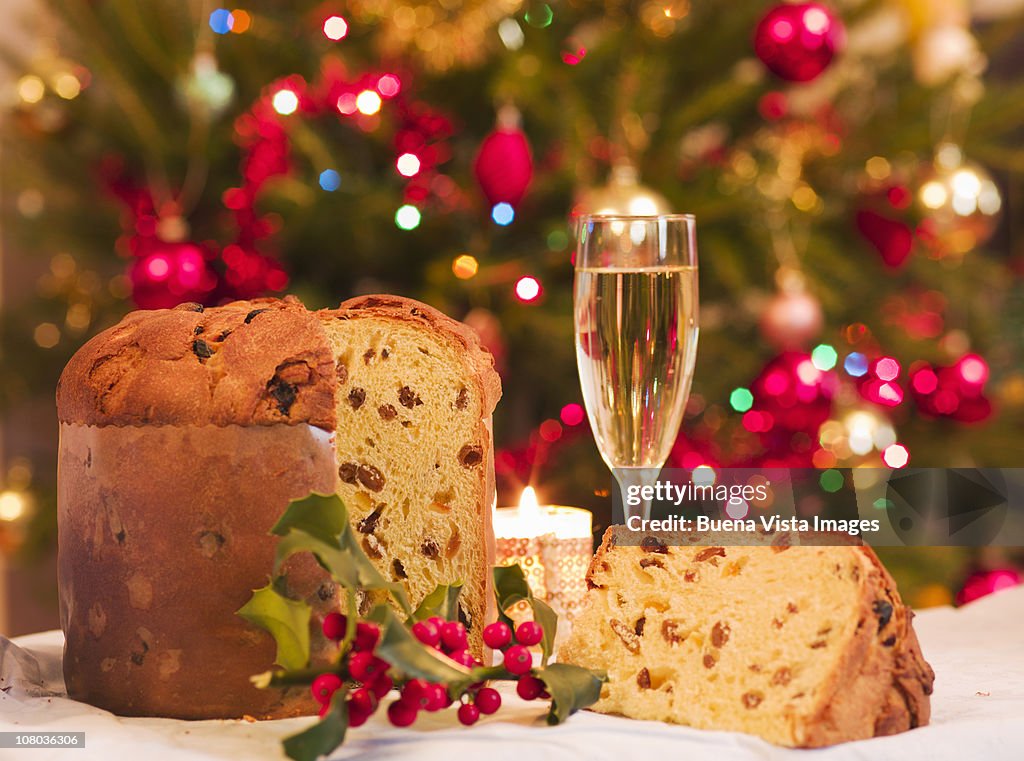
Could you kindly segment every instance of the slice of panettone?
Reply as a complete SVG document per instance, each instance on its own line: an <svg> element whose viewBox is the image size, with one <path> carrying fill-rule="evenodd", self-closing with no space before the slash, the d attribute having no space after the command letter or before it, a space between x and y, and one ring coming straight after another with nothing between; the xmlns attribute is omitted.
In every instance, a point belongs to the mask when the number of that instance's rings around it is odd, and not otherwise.
<svg viewBox="0 0 1024 761"><path fill-rule="evenodd" d="M623 527L609 528L588 572L588 598L559 659L608 672L608 682L594 710L631 717L754 734L782 746L813 747L895 733L927 724L934 673L923 658L911 622L912 612L902 603L894 582L871 549L859 546L718 546L696 546L680 534L652 535L640 543Z"/></svg>

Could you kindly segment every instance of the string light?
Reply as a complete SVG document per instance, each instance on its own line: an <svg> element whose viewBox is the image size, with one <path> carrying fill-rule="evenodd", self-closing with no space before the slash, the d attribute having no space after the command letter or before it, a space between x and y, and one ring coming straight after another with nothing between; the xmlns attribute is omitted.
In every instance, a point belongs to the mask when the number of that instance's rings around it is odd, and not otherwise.
<svg viewBox="0 0 1024 761"><path fill-rule="evenodd" d="M512 223L515 217L515 212L513 207L507 202L501 202L493 206L491 215L494 222L502 226L506 226Z"/></svg>
<svg viewBox="0 0 1024 761"><path fill-rule="evenodd" d="M335 192L340 186L340 175L335 169L326 169L319 174L319 184L322 189L329 192Z"/></svg>
<svg viewBox="0 0 1024 761"><path fill-rule="evenodd" d="M541 290L540 282L535 278L531 276L523 276L515 283L515 293L517 298L524 303L529 303L534 301L540 296Z"/></svg>
<svg viewBox="0 0 1024 761"><path fill-rule="evenodd" d="M413 177L420 171L421 163L418 157L411 153L404 153L397 158L396 165L397 169L400 174L406 177Z"/></svg>
<svg viewBox="0 0 1024 761"><path fill-rule="evenodd" d="M209 19L209 26L216 34L226 34L231 31L234 25L235 21L233 14L229 10L222 8L218 8L211 12Z"/></svg>
<svg viewBox="0 0 1024 761"><path fill-rule="evenodd" d="M378 79L377 88L380 95L386 98L390 98L396 96L400 91L401 83L398 77L392 74L385 74Z"/></svg>
<svg viewBox="0 0 1024 761"><path fill-rule="evenodd" d="M464 254L457 257L453 260L452 269L455 276L460 279L469 279L473 277L477 274L479 265L476 258L468 254Z"/></svg>
<svg viewBox="0 0 1024 761"><path fill-rule="evenodd" d="M332 15L325 20L323 26L323 32L328 39L335 41L343 39L348 34L348 24L342 16Z"/></svg>
<svg viewBox="0 0 1024 761"><path fill-rule="evenodd" d="M417 207L407 204L400 207L395 214L395 223L400 229L408 231L417 228L421 221L421 214Z"/></svg>
<svg viewBox="0 0 1024 761"><path fill-rule="evenodd" d="M293 113L297 110L299 101L295 92L289 89L282 89L275 93L272 100L272 106L277 113L283 115L289 115Z"/></svg>
<svg viewBox="0 0 1024 761"><path fill-rule="evenodd" d="M382 103L380 95L376 92L372 90L364 90L357 96L355 102L356 108L362 115L371 115L375 114L380 110Z"/></svg>

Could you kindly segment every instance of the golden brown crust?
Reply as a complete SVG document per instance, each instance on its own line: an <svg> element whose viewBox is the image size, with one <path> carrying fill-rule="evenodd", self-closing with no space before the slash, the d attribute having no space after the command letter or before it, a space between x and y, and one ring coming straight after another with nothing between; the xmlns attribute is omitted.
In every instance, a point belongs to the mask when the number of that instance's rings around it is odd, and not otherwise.
<svg viewBox="0 0 1024 761"><path fill-rule="evenodd" d="M379 316L421 325L436 331L446 339L454 343L469 363L471 372L479 380L483 401L482 417L487 417L493 412L501 396L501 381L494 367L493 356L480 343L478 335L472 328L449 317L435 308L412 299L395 295L371 294L350 299L342 303L337 309L327 311L343 319L364 316Z"/></svg>
<svg viewBox="0 0 1024 761"><path fill-rule="evenodd" d="M92 425L258 425L308 423L330 431L334 426L334 364L320 322L294 298L242 301L204 310L197 305L184 304L174 309L132 312L118 324L89 340L70 360L56 388L59 421Z"/></svg>

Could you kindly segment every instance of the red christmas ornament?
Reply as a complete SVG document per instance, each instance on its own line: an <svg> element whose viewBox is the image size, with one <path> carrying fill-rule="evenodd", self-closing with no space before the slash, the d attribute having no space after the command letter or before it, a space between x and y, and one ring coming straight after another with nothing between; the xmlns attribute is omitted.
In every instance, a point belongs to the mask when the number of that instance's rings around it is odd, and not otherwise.
<svg viewBox="0 0 1024 761"><path fill-rule="evenodd" d="M821 306L817 299L805 291L802 287L782 290L773 297L762 314L760 322L760 329L765 338L774 346L780 349L794 350L802 347L821 332L824 319Z"/></svg>
<svg viewBox="0 0 1024 761"><path fill-rule="evenodd" d="M144 309L171 308L183 302L203 302L217 285L216 275L210 268L203 250L194 243L166 243L156 241L145 247L146 251L133 261L129 274L132 285L132 297L138 307Z"/></svg>
<svg viewBox="0 0 1024 761"><path fill-rule="evenodd" d="M1014 568L999 568L990 570L977 571L968 576L956 597L956 604L962 605L1001 590L1014 587L1022 583L1021 574Z"/></svg>
<svg viewBox="0 0 1024 761"><path fill-rule="evenodd" d="M826 69L845 42L845 29L840 19L824 6L817 2L775 5L762 19L756 28L754 36L754 50L759 59L777 76L789 82L807 82L813 80Z"/></svg>
<svg viewBox="0 0 1024 761"><path fill-rule="evenodd" d="M490 205L505 202L516 207L526 193L533 176L533 167L530 147L520 125L520 117L515 107L508 105L499 111L496 129L485 138L475 159L473 169L478 182Z"/></svg>
<svg viewBox="0 0 1024 761"><path fill-rule="evenodd" d="M899 269L904 265L911 252L913 244L913 234L909 225L902 221L885 216L869 209L863 209L857 212L855 220L858 230L864 237L880 254L884 263L892 269Z"/></svg>

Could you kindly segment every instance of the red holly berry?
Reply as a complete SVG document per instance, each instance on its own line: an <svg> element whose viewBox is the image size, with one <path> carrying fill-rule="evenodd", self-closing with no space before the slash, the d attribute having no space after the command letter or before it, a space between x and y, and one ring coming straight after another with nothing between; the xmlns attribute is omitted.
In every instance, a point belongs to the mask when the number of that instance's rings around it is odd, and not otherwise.
<svg viewBox="0 0 1024 761"><path fill-rule="evenodd" d="M447 651L452 652L465 649L467 646L467 634L465 626L460 622L445 622L440 628L440 640Z"/></svg>
<svg viewBox="0 0 1024 761"><path fill-rule="evenodd" d="M372 691L376 698L383 699L393 687L393 681L391 677L385 673L380 673L364 686Z"/></svg>
<svg viewBox="0 0 1024 761"><path fill-rule="evenodd" d="M376 696L369 690L365 687L356 689L352 692L348 700L349 720L350 726L357 727L365 723L368 719L376 710L378 703Z"/></svg>
<svg viewBox="0 0 1024 761"><path fill-rule="evenodd" d="M440 635L439 628L430 621L419 621L412 625L411 631L418 641L430 647L436 647L440 639Z"/></svg>
<svg viewBox="0 0 1024 761"><path fill-rule="evenodd" d="M458 710L458 720L464 725L469 726L477 722L481 713L480 709L475 705L471 703L463 703Z"/></svg>
<svg viewBox="0 0 1024 761"><path fill-rule="evenodd" d="M516 630L516 638L517 642L528 647L540 643L544 634L542 626L534 621L527 621L520 624Z"/></svg>
<svg viewBox="0 0 1024 761"><path fill-rule="evenodd" d="M426 708L427 711L434 712L448 707L452 701L448 694L444 685L440 684L430 684L428 687L428 702Z"/></svg>
<svg viewBox="0 0 1024 761"><path fill-rule="evenodd" d="M411 679L401 690L401 700L409 703L415 706L419 710L427 709L430 703L431 692L429 683L422 679Z"/></svg>
<svg viewBox="0 0 1024 761"><path fill-rule="evenodd" d="M347 624L347 618L343 615L337 612L333 612L324 617L322 628L323 633L326 638L337 641L343 639Z"/></svg>
<svg viewBox="0 0 1024 761"><path fill-rule="evenodd" d="M389 668L389 664L381 659L374 656L372 652L362 651L353 654L349 661L349 670L352 678L365 684L370 682Z"/></svg>
<svg viewBox="0 0 1024 761"><path fill-rule="evenodd" d="M505 622L497 621L485 627L482 634L484 643L489 647L497 650L505 647L511 642L512 630Z"/></svg>
<svg viewBox="0 0 1024 761"><path fill-rule="evenodd" d="M532 667L532 656L529 650L523 645L513 645L506 650L504 654L504 666L511 674L522 675L528 673Z"/></svg>
<svg viewBox="0 0 1024 761"><path fill-rule="evenodd" d="M518 696L524 700L534 700L541 696L545 690L545 685L540 679L529 675L523 675L518 681L516 689Z"/></svg>
<svg viewBox="0 0 1024 761"><path fill-rule="evenodd" d="M390 722L397 727L407 727L414 723L418 713L416 707L400 699L395 701L390 704L387 710L387 715Z"/></svg>
<svg viewBox="0 0 1024 761"><path fill-rule="evenodd" d="M488 687L484 687L479 690L475 698L474 703L479 709L481 713L488 715L495 713L501 707L501 697L497 690Z"/></svg>
<svg viewBox="0 0 1024 761"><path fill-rule="evenodd" d="M360 622L357 625L353 646L355 650L362 651L372 651L376 646L380 637L380 629L376 624Z"/></svg>
<svg viewBox="0 0 1024 761"><path fill-rule="evenodd" d="M324 673L316 677L312 682L311 689L314 698L323 705L329 704L333 695L342 685L342 680L337 674L331 673Z"/></svg>
<svg viewBox="0 0 1024 761"><path fill-rule="evenodd" d="M467 650L459 650L449 654L449 657L456 662L470 669L480 665L480 661L476 658Z"/></svg>

